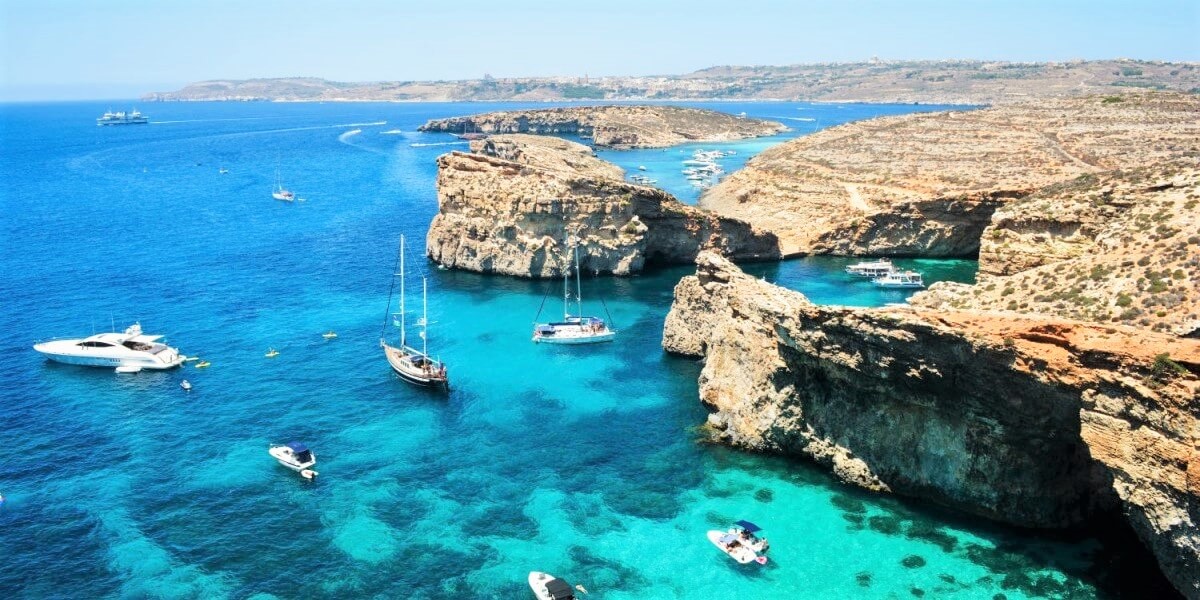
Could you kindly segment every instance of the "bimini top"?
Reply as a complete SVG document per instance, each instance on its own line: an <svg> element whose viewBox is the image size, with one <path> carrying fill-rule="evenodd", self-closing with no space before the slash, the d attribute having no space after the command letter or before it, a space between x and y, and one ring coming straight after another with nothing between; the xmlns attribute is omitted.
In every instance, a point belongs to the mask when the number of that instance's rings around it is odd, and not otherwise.
<svg viewBox="0 0 1200 600"><path fill-rule="evenodd" d="M553 600L569 600L574 599L573 590L567 582L558 578L554 578L546 583L546 588Z"/></svg>
<svg viewBox="0 0 1200 600"><path fill-rule="evenodd" d="M750 533L754 533L763 529L751 522L745 520L739 520L735 524Z"/></svg>
<svg viewBox="0 0 1200 600"><path fill-rule="evenodd" d="M309 450L305 444L297 441L294 441L286 444L294 453L299 454L306 452Z"/></svg>

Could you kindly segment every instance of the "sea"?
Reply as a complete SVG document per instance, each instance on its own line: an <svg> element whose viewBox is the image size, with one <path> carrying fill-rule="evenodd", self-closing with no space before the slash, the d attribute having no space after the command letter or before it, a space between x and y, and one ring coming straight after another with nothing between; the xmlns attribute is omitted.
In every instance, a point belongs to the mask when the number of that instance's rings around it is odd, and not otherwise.
<svg viewBox="0 0 1200 600"><path fill-rule="evenodd" d="M658 267L630 278L584 278L585 309L607 312L619 333L611 344L573 348L532 344L531 326L544 297L554 314L561 283L440 270L423 260L423 240L436 209L436 157L467 145L450 135L415 132L427 119L545 104L177 103L141 105L151 124L98 128L93 120L107 109L131 109L133 101L0 104L0 580L5 598L532 598L527 574L543 570L582 587L579 598L628 599L986 598L1115 597L1169 591L1135 541L1021 530L844 485L808 462L712 446L697 429L707 417L697 395L698 360L664 355L660 336L675 284L692 266ZM742 102L687 104L782 121L792 130L767 139L598 154L694 203L701 192L683 177L682 162L698 149L733 151L721 163L731 172L759 151L798 135L862 118L965 107ZM49 363L30 347L38 340L122 329L135 323L210 366L133 374ZM429 284L428 349L448 364L452 386L447 395L414 388L391 374L378 342L397 335L387 316L399 236L409 240L408 304L417 307L422 277ZM848 258L809 258L745 266L751 274L804 293L817 303L864 306L903 302L909 291L883 291L843 274ZM768 564L738 565L707 541L705 534L742 519L757 523L771 543ZM317 480L309 482L270 459L268 446L297 439L317 454ZM969 260L899 260L932 281L974 281L976 263ZM294 204L271 198L277 180L297 194Z"/></svg>

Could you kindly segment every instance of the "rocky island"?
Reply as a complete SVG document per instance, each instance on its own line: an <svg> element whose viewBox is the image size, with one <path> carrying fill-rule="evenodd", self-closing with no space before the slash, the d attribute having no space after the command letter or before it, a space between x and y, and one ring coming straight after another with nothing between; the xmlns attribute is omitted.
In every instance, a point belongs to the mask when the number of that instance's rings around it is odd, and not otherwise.
<svg viewBox="0 0 1200 600"><path fill-rule="evenodd" d="M678 264L693 261L701 249L714 248L741 261L778 258L778 242L772 234L759 232L739 219L720 217L683 204L662 190L623 181L623 170L594 156L587 146L553 137L513 134L472 141L469 153L453 152L438 158L438 213L429 227L426 254L438 264L453 268L526 277L553 277L562 274L568 235L578 238L581 271L598 274L631 275L649 264Z"/></svg>
<svg viewBox="0 0 1200 600"><path fill-rule="evenodd" d="M877 119L839 126L800 137L763 152L701 197L700 205L721 215L741 219L778 236L784 256L812 254L923 256L974 256L979 250L981 236L997 209L1046 186L1111 169L1145 167L1164 160L1200 156L1200 97L1190 94L1144 93L1131 95L1048 100L973 111L918 114Z"/></svg>
<svg viewBox="0 0 1200 600"><path fill-rule="evenodd" d="M434 132L500 134L511 133L534 134L568 134L589 137L596 146L619 148L659 148L689 142L705 142L726 141L773 135L788 129L778 122L735 116L715 111L662 105L620 105L616 106L579 107L497 112L429 121L420 127L419 131Z"/></svg>
<svg viewBox="0 0 1200 600"><path fill-rule="evenodd" d="M1037 315L953 309L855 309L812 305L802 294L748 276L716 253L700 254L697 274L678 283L662 341L667 351L706 359L699 383L701 400L711 411L707 428L714 439L752 450L776 452L813 460L846 481L872 490L918 497L989 518L1027 527L1067 527L1118 511L1157 558L1164 573L1190 599L1200 595L1200 341L1134 328Z"/></svg>

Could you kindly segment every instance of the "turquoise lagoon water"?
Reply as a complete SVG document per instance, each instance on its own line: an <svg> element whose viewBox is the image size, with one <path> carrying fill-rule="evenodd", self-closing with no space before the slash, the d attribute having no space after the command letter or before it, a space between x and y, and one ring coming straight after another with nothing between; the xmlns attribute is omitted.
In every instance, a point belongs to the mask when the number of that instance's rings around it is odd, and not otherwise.
<svg viewBox="0 0 1200 600"><path fill-rule="evenodd" d="M304 597L527 598L526 573L543 569L585 586L594 598L880 598L1107 597L1128 593L1129 572L1139 572L1138 591L1162 588L1137 557L1091 539L1059 539L998 527L850 489L807 464L700 444L693 428L706 419L696 394L697 361L663 355L658 342L674 283L691 268L660 269L635 278L585 281L590 298L603 296L621 333L614 344L588 348L549 348L529 343L530 324L549 283L429 269L433 349L450 364L453 389L447 398L412 388L392 376L377 347L397 237L403 232L419 246L436 207L434 158L457 143L449 135L413 133L425 119L493 109L502 105L254 104L169 104L144 107L154 125L98 129L92 123L108 104L2 104L0 170L0 473L0 589L6 597L300 598ZM121 328L133 321L213 366L131 376L47 363L29 348L36 339ZM837 258L748 266L751 273L806 292L814 301L865 306L904 299L843 277ZM774 548L767 566L737 566L709 544L703 534L741 518L763 524ZM804 115L811 127L917 108L741 103L718 108L755 115ZM267 457L268 443L306 440L319 455L319 480L306 483ZM912 261L934 279L972 280L970 261ZM276 167L303 202L284 204L269 198ZM653 163L643 154L605 154L624 163ZM737 144L741 161L770 141ZM189 395L178 387L185 377L196 386Z"/></svg>

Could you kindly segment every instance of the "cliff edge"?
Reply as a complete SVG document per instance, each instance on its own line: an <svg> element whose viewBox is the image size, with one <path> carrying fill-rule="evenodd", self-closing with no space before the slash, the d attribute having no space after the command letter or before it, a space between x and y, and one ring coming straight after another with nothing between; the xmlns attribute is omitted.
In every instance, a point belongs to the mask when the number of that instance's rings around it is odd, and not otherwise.
<svg viewBox="0 0 1200 600"><path fill-rule="evenodd" d="M1058 318L970 311L897 308L861 309L816 306L800 294L748 276L727 260L708 251L697 258L698 273L679 282L662 341L668 351L706 358L700 381L700 399L712 412L707 423L714 438L742 447L806 457L831 469L839 478L866 488L923 498L975 514L1022 526L1059 527L1081 523L1117 507L1157 558L1165 574L1189 598L1200 596L1200 341Z"/></svg>
<svg viewBox="0 0 1200 600"><path fill-rule="evenodd" d="M778 122L735 116L715 111L663 105L619 105L611 106L577 107L498 112L430 121L420 127L419 131L434 132L501 134L516 133L539 134L570 134L590 137L596 146L619 148L653 148L670 146L688 142L726 141L773 135L788 129Z"/></svg>
<svg viewBox="0 0 1200 600"><path fill-rule="evenodd" d="M430 226L426 247L428 257L443 266L473 271L535 278L560 276L563 270L567 235L578 236L581 271L597 274L629 275L640 271L647 263L676 264L691 262L702 248L712 248L743 260L778 258L777 241L772 234L758 232L738 219L720 217L683 204L664 191L623 181L621 169L595 157L587 146L556 138L530 135L504 135L471 142L471 153L454 152L439 157L437 179L439 211Z"/></svg>
<svg viewBox="0 0 1200 600"><path fill-rule="evenodd" d="M1043 187L1107 170L1144 167L1174 159L1200 156L1200 96L1161 92L1099 97L1049 99L980 110L906 115L846 124L801 137L764 151L704 195L699 205L722 215L741 219L779 236L783 255L814 254L923 256L974 256L979 250L981 235L996 210Z"/></svg>

